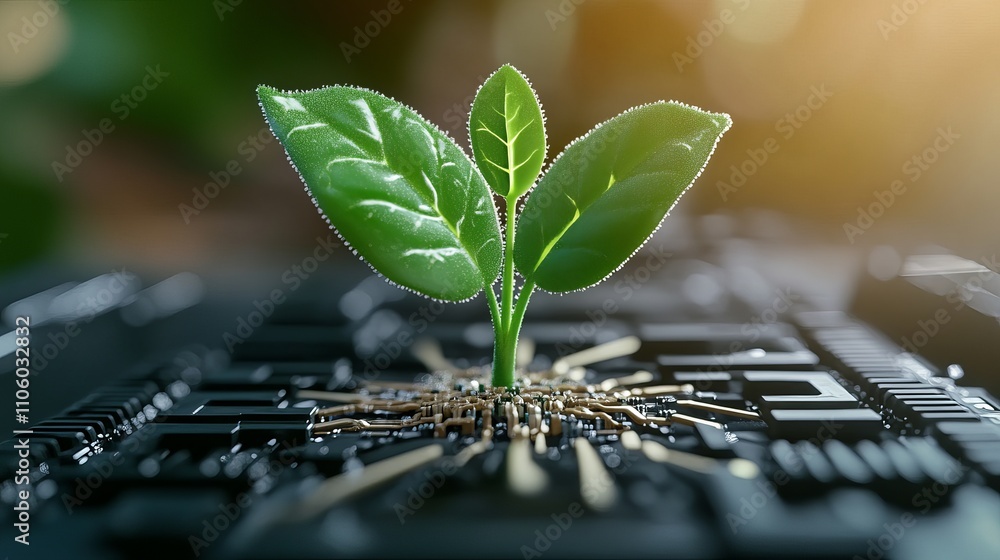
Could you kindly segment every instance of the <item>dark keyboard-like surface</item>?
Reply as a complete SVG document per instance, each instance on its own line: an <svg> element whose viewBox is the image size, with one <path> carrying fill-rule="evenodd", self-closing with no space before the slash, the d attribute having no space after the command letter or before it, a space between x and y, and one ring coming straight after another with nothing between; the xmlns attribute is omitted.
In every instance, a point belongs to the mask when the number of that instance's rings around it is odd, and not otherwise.
<svg viewBox="0 0 1000 560"><path fill-rule="evenodd" d="M515 394L492 394L471 375L490 360L491 330L481 299L453 308L406 295L373 278L356 285L303 289L265 315L248 311L216 348L190 348L151 362L91 394L25 434L0 445L1 517L9 528L16 520L18 453L27 454L30 501L30 548L3 539L10 558L73 556L78 558L189 557L224 558L333 557L670 557L997 558L1000 542L1000 403L984 390L962 386L929 363L904 352L888 338L840 311L821 311L779 289L757 308L726 292L713 298L672 285L671 264L656 281L630 284L616 277L591 293L562 298L540 295L522 333L534 350L523 357L535 381ZM626 356L597 362L567 357L605 342L627 346L637 340L640 348Z"/></svg>

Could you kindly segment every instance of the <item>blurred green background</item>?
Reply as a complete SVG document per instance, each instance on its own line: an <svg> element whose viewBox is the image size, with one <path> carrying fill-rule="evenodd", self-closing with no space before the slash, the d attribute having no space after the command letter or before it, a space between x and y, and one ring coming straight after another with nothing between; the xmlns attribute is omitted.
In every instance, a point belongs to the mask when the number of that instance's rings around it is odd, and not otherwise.
<svg viewBox="0 0 1000 560"><path fill-rule="evenodd" d="M908 186L857 242L888 242L904 230L908 240L931 241L981 252L995 243L995 210L1000 202L995 153L1000 140L999 2L734 0L657 2L592 0L478 2L381 0L370 2L108 2L0 2L0 136L0 269L11 270L39 259L120 265L167 274L186 269L208 274L274 260L285 264L326 231L280 148L266 133L253 91L260 82L287 89L349 83L379 90L412 106L466 145L466 113L478 85L499 65L510 61L532 79L547 113L552 155L594 124L641 102L676 99L733 115L735 125L681 210L724 213L750 207L774 209L815 223L820 236L849 245L844 228L898 179ZM950 126L957 138L929 162L915 161Z"/></svg>

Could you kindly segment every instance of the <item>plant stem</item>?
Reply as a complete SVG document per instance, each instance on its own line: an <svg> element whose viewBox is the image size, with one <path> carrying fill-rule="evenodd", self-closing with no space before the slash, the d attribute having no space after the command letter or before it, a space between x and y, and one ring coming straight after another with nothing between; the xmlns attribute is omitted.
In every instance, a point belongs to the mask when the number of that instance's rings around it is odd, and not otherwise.
<svg viewBox="0 0 1000 560"><path fill-rule="evenodd" d="M500 322L494 321L494 355L492 381L494 387L504 386L509 387L513 384L517 342L517 335L520 329L520 319L518 319L517 327L512 329L514 298L513 294L514 286L513 253L516 222L517 196L506 198L506 214L505 237L503 271L501 282ZM520 316L523 318L523 309Z"/></svg>
<svg viewBox="0 0 1000 560"><path fill-rule="evenodd" d="M534 283L529 280L524 285L518 294L516 308L513 314L511 324L507 334L514 340L515 344L519 337L519 333L530 297L535 287Z"/></svg>
<svg viewBox="0 0 1000 560"><path fill-rule="evenodd" d="M495 335L493 365L491 385L495 388L506 387L512 387L514 380L514 371L516 352L516 339L514 345L510 347L505 333L498 331Z"/></svg>
<svg viewBox="0 0 1000 560"><path fill-rule="evenodd" d="M510 321L513 305L513 292L514 284L513 261L514 236L515 232L517 197L506 198L506 214L505 237L503 267L501 304L502 322L501 320L502 331L506 332L509 328Z"/></svg>
<svg viewBox="0 0 1000 560"><path fill-rule="evenodd" d="M491 316L491 317L495 332L502 331L501 318L496 295L491 284L485 288L487 295L487 301Z"/></svg>
<svg viewBox="0 0 1000 560"><path fill-rule="evenodd" d="M506 331L497 331L495 337L492 385L496 387L511 387L514 383L517 349L519 334L527 306L534 288L533 282L527 281L517 297L517 302Z"/></svg>

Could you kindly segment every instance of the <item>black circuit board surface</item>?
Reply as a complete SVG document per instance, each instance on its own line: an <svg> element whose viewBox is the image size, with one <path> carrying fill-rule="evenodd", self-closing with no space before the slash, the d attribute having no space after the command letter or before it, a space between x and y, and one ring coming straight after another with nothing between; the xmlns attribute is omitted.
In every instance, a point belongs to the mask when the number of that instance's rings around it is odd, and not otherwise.
<svg viewBox="0 0 1000 560"><path fill-rule="evenodd" d="M487 382L492 328L478 314L411 297L371 279L331 296L304 294L235 328L218 348L192 347L150 362L0 446L0 487L5 525L15 524L19 488L30 488L31 546L6 553L14 559L68 553L80 558L187 557L209 558L376 557L666 557L995 558L1000 546L1000 403L988 393L959 383L844 312L819 311L776 294L770 313L734 302L708 313L694 302L671 310L594 295L589 305L555 299L524 327L518 388L496 391ZM29 468L22 474L18 459L26 454Z"/></svg>

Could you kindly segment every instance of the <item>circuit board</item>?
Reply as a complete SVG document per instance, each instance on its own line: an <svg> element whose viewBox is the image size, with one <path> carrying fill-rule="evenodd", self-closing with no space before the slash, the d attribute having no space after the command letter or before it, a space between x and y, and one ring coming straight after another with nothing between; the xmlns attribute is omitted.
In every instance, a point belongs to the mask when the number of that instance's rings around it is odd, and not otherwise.
<svg viewBox="0 0 1000 560"><path fill-rule="evenodd" d="M19 450L29 449L32 554L64 552L69 541L76 557L133 557L154 550L177 558L380 557L787 557L936 558L945 549L966 558L995 556L1000 500L1000 403L983 389L968 388L846 313L779 301L773 317L734 301L715 317L700 316L705 306L690 302L663 322L639 296L610 311L598 298L579 321L579 305L555 300L526 326L518 356L518 383L509 390L489 387L490 324L398 292L373 277L328 299L303 292L228 348L190 348L149 363L3 445L3 501L15 506Z"/></svg>

